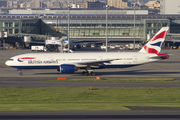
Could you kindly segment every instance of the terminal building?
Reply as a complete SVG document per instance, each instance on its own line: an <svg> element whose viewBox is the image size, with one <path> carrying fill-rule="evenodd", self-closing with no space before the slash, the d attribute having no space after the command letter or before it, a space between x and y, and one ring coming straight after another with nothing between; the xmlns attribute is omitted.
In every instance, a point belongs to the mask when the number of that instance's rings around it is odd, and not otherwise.
<svg viewBox="0 0 180 120"><path fill-rule="evenodd" d="M39 35L58 37L62 37L67 36L68 32L68 19L67 10L64 10L64 13L54 14L50 14L48 9L49 14L46 13L45 10L42 12L35 11L30 10L31 14L28 13L30 11L26 10L27 14L23 14L21 13L15 14L11 11L12 14L0 14L0 31L7 31L8 35L7 41L12 41L17 39L18 43L18 36L26 35L30 35L35 36L35 40L45 40L46 37L41 38L37 38L38 34ZM90 12L86 11L80 11L85 14L79 14L78 10L70 10L70 32L69 34L71 41L106 41L106 18L105 9L100 11L96 10ZM135 37L136 43L146 43L149 39L148 35L155 34L162 27L170 27L169 33L180 33L180 15L148 15L147 11L135 10ZM108 10L108 39L111 39L111 42L120 43L133 43L134 39L134 14L133 16L134 11L130 10ZM171 46L171 41L167 39L168 44L166 44ZM127 14L118 14L123 12ZM176 37L176 39L180 39L180 38ZM34 11L36 14L33 14ZM20 11L23 12L25 11Z"/></svg>

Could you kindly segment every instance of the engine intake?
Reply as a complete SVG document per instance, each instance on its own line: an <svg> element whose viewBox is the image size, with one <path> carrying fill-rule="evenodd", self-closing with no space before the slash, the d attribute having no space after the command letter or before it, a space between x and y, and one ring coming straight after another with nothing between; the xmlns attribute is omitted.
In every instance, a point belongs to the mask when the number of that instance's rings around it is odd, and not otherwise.
<svg viewBox="0 0 180 120"><path fill-rule="evenodd" d="M66 64L62 64L62 66L61 64L59 68L60 72L60 73L64 74L68 74L73 73L77 70L75 65Z"/></svg>

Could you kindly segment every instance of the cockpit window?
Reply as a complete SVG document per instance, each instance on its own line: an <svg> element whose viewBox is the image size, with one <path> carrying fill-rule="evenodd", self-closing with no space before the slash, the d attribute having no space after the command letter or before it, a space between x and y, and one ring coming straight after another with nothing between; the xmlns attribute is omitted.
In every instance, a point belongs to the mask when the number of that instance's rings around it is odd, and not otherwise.
<svg viewBox="0 0 180 120"><path fill-rule="evenodd" d="M9 59L9 61L13 61L15 59Z"/></svg>

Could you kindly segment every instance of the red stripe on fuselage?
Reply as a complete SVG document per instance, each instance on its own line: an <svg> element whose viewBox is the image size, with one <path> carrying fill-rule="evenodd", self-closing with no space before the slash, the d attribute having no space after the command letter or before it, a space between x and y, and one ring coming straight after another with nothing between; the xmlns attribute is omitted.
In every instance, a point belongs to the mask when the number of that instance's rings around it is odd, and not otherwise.
<svg viewBox="0 0 180 120"><path fill-rule="evenodd" d="M17 58L20 59L35 59L35 57L24 57L22 58Z"/></svg>

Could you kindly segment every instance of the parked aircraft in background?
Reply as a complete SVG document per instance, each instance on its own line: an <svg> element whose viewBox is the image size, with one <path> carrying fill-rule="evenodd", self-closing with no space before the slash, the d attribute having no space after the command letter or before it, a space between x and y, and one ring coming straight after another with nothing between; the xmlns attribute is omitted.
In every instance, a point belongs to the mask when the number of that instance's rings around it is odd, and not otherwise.
<svg viewBox="0 0 180 120"><path fill-rule="evenodd" d="M18 55L10 58L5 64L8 66L15 68L20 71L20 75L22 75L22 70L25 69L56 69L61 73L67 74L69 73L73 73L78 70L80 69L84 69L86 70L82 73L85 75L95 75L95 74L92 69L113 68L123 68L136 66L164 59L168 59L170 55L166 54L162 54L160 53L161 49L161 47L164 41L168 31L169 27L164 27L156 33L156 35L138 52L109 52L83 53L31 53Z"/></svg>
<svg viewBox="0 0 180 120"><path fill-rule="evenodd" d="M90 45L100 43L106 43L104 42L96 42L98 41L94 42L87 42L83 41L73 42L70 40L68 42L68 37L63 37L59 39L55 38L57 37L52 37L52 39L48 39L44 42L32 41L25 41L28 43L35 44L39 45L40 44L45 46L47 50L52 51L58 51L59 46L63 47L63 52L67 52L68 45L70 42L70 48L72 49L76 49L74 48L80 49L82 45ZM111 38L110 40L107 42L110 42Z"/></svg>
<svg viewBox="0 0 180 120"><path fill-rule="evenodd" d="M84 42L86 41L72 42L70 39L69 41L68 43L68 38L65 39L62 39L63 43L63 44L64 47L68 47L69 42L70 42L70 47L73 48L71 47L75 46L79 49L80 49L82 45L91 45L92 48L92 44L102 43L105 43L105 41L103 42L102 41L96 42L98 41L94 42ZM111 38L110 38L108 42L112 41L111 40Z"/></svg>

